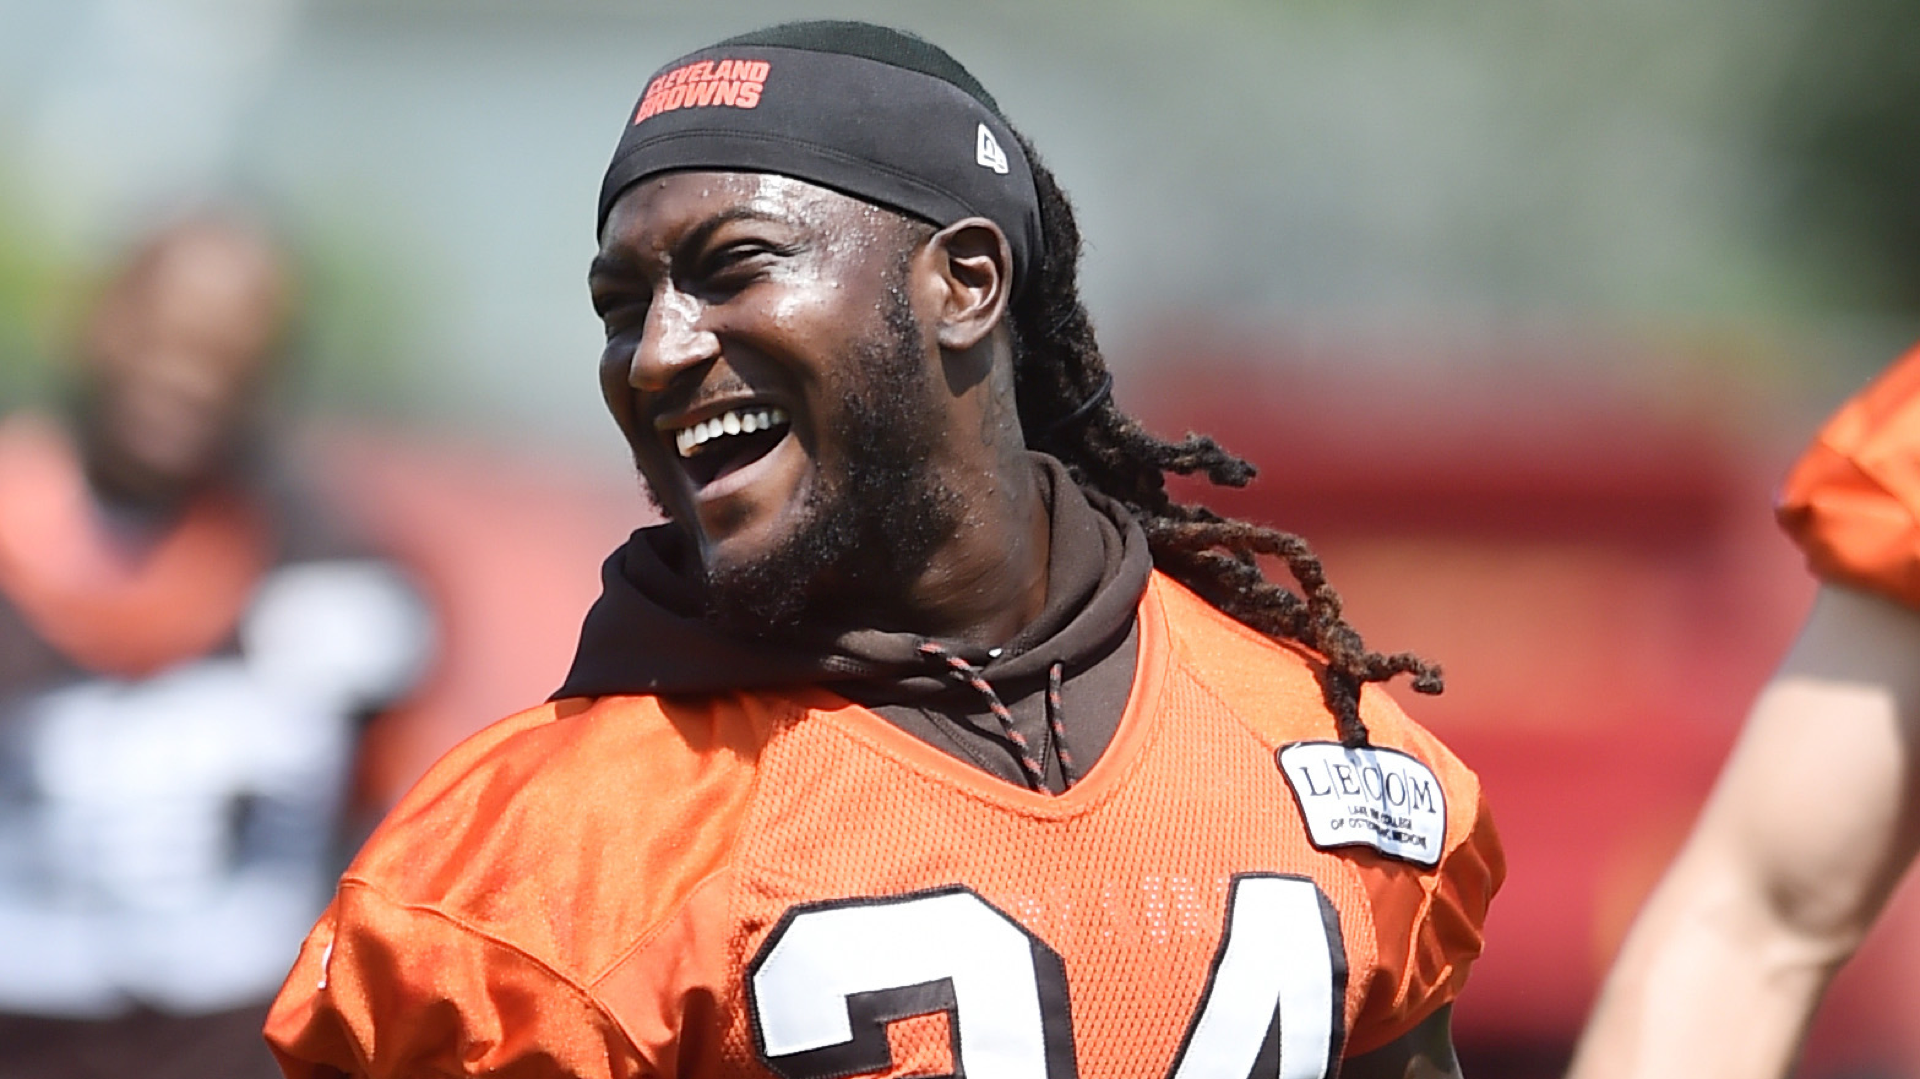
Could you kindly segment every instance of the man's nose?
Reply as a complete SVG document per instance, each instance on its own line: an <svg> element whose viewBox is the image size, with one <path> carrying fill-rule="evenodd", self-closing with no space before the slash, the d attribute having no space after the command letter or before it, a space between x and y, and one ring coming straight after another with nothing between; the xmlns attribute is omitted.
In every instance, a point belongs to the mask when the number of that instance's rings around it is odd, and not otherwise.
<svg viewBox="0 0 1920 1079"><path fill-rule="evenodd" d="M630 364L629 383L633 388L648 392L661 392L683 373L711 361L719 354L718 337L703 325L707 308L698 298L667 286L653 300L642 328L641 339Z"/></svg>

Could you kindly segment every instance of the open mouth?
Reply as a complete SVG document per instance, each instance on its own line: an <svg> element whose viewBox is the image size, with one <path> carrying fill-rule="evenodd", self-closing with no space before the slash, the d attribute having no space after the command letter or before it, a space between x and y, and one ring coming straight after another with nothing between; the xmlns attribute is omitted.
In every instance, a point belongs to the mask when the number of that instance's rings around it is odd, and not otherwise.
<svg viewBox="0 0 1920 1079"><path fill-rule="evenodd" d="M784 409L770 406L747 406L730 410L672 432L675 450L696 487L704 486L721 476L746 466L766 455L784 438L791 426Z"/></svg>

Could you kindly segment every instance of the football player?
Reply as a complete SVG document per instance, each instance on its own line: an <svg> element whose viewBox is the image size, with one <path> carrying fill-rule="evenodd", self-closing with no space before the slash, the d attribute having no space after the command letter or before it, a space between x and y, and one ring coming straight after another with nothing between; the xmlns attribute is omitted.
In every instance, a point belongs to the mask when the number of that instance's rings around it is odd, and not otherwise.
<svg viewBox="0 0 1920 1079"><path fill-rule="evenodd" d="M1577 1051L1571 1079L1770 1079L1786 1075L1823 989L1870 929L1920 844L1920 531L1920 350L1913 351L1833 417L1787 479L1779 506L1781 521L1805 551L1823 586L1797 640L1760 696L1693 832L1631 929Z"/></svg>
<svg viewBox="0 0 1920 1079"><path fill-rule="evenodd" d="M286 357L282 344L297 292L281 248L251 220L230 211L201 211L164 224L142 239L90 309L75 354L70 408L58 414L21 410L0 419L0 1074L12 1079L174 1079L212 1075L256 1079L278 1071L257 1033L295 944L324 906L351 842L366 831L347 790L367 718L415 684L427 658L432 616L404 573L341 525L342 512L280 453L268 393Z"/></svg>
<svg viewBox="0 0 1920 1079"><path fill-rule="evenodd" d="M1372 685L1402 672L1436 692L1439 673L1414 657L1368 652L1299 539L1170 499L1169 472L1244 484L1252 470L1203 437L1164 443L1120 411L1075 283L1080 241L1067 200L984 88L947 54L917 37L860 23L800 23L736 37L669 63L645 84L604 179L589 286L605 330L603 393L668 524L640 531L608 561L567 682L550 703L491 727L440 763L361 852L283 989L268 1029L290 1075L750 1076L967 1075L980 1077L1454 1075L1448 1011L1466 976L1504 863L1474 775ZM1305 597L1264 579L1259 556L1285 560Z"/></svg>

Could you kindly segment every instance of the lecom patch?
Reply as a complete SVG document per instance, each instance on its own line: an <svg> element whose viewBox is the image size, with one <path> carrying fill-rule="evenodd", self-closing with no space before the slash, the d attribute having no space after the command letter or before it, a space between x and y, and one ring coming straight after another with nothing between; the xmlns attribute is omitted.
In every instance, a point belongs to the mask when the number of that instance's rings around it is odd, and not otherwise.
<svg viewBox="0 0 1920 1079"><path fill-rule="evenodd" d="M1276 754L1277 763L1295 796L1308 829L1308 837L1317 849L1366 845L1388 856L1430 868L1438 864L1446 835L1445 792L1432 770L1420 760L1397 750L1374 747L1348 747L1337 742L1299 742L1282 747Z"/></svg>

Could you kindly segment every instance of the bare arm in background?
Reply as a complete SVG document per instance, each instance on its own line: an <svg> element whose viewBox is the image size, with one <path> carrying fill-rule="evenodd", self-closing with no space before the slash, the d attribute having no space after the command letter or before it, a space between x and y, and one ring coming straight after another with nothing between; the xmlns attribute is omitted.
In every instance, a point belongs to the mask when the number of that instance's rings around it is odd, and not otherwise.
<svg viewBox="0 0 1920 1079"><path fill-rule="evenodd" d="M1830 978L1860 944L1920 845L1920 613L1875 596L1825 586L1799 638L1759 698L1691 836L1637 918L1606 981L1575 1055L1569 1079L1775 1079L1788 1073L1811 1016Z"/></svg>

